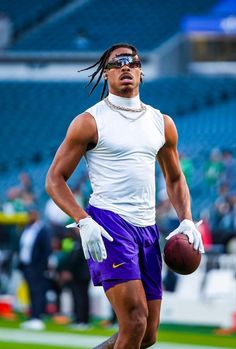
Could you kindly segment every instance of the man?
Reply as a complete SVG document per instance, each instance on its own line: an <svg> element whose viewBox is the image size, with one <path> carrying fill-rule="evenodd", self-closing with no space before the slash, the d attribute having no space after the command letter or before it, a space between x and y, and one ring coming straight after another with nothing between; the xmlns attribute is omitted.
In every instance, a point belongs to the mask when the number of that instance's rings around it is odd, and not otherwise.
<svg viewBox="0 0 236 349"><path fill-rule="evenodd" d="M176 211L181 224L170 236L180 232L187 234L195 249L203 250L200 234L192 221L189 192L185 179L180 168L177 150L177 132L174 124L170 117L161 114L160 111L142 103L139 97L139 86L143 76L140 60L136 48L128 44L117 44L106 50L99 61L91 67L99 66L91 76L90 84L98 74L97 80L91 91L97 86L102 75L104 79L102 98L108 85L109 93L107 97L73 120L49 170L46 182L46 188L49 194L62 209L73 218L79 228L85 257L89 262L90 272L95 285L102 285L118 319L119 332L96 348L135 349L150 347L156 340L156 334L159 322L162 293L161 268L161 255L159 245L159 233L155 223L155 161L157 157L165 178L168 195ZM89 175L93 190L87 211L79 207L66 183L82 157L84 155L88 164Z"/></svg>
<svg viewBox="0 0 236 349"><path fill-rule="evenodd" d="M28 285L31 305L31 318L27 321L21 324L21 327L25 329L36 330L43 330L45 326L41 318L45 312L46 300L46 293L49 287L49 281L45 275L48 265L48 259L51 253L51 242L50 235L40 218L38 209L33 205L27 208L29 220L28 224L23 231L20 240L19 258L20 268Z"/></svg>

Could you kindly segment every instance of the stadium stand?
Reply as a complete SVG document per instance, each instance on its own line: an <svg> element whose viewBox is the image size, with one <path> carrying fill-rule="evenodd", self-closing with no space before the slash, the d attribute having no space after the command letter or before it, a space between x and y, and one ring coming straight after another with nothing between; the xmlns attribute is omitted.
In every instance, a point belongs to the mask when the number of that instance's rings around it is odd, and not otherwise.
<svg viewBox="0 0 236 349"><path fill-rule="evenodd" d="M100 51L102 47L109 46L114 43L114 37L116 42L123 42L124 40L138 46L141 51L153 49L168 39L179 31L180 18L189 13L198 14L208 11L215 2L215 0L210 0L191 2L187 0L179 1L175 0L164 2L160 0L149 0L148 3L144 0L132 1L134 0L121 1L112 7L109 0L100 1L96 0L82 2L80 1L74 1L75 5L70 12L67 11L63 16L63 8L60 16L50 17L48 20L42 21L40 25L25 33L13 44L12 49L19 50L66 51L79 51L90 50ZM84 43L78 42L81 38Z"/></svg>
<svg viewBox="0 0 236 349"><path fill-rule="evenodd" d="M4 13L10 18L14 25L14 32L16 37L24 32L29 30L40 22L46 18L52 13L53 13L69 2L69 0L52 0L50 1L46 0L42 0L39 2L34 2L30 3L26 0L16 1L18 0L7 1L9 0L0 0L0 12Z"/></svg>

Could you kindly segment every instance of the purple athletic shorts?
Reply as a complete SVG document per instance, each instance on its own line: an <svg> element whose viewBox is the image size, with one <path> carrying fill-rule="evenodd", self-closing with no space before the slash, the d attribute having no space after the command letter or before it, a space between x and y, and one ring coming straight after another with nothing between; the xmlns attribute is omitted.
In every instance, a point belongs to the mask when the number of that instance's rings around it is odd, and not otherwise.
<svg viewBox="0 0 236 349"><path fill-rule="evenodd" d="M91 277L95 286L103 286L105 291L117 284L131 280L142 280L147 300L162 299L162 279L161 274L162 264L162 260L159 242L159 232L156 225L145 227L139 227L132 225L115 213L108 210L100 209L93 206L89 205L87 209L88 214L110 234L115 239L111 242L103 238L107 253L107 259L100 263L93 261L91 257L88 261Z"/></svg>

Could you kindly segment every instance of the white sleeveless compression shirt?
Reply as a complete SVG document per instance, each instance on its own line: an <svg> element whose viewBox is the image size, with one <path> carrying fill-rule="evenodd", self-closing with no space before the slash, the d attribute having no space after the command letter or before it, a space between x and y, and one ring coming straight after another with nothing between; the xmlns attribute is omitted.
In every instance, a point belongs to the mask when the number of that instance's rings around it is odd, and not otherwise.
<svg viewBox="0 0 236 349"><path fill-rule="evenodd" d="M95 118L98 132L98 141L96 147L86 152L85 156L87 163L89 175L93 192L88 203L98 208L110 210L118 214L127 221L134 225L143 227L155 224L155 166L156 156L159 150L165 144L164 127L164 119L160 111L148 105L145 113L124 112L120 110L123 115L109 107L104 100L85 111L89 113ZM113 103L122 98L109 94L109 100Z"/></svg>

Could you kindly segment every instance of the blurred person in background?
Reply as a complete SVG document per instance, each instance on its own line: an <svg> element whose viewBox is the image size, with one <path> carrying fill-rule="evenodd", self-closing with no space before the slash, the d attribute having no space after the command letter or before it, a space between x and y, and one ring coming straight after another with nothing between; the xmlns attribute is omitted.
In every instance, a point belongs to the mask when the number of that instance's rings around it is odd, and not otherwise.
<svg viewBox="0 0 236 349"><path fill-rule="evenodd" d="M8 189L6 193L6 199L3 203L2 205L2 209L5 214L14 214L19 212L23 212L25 209L21 196L21 192L19 188L17 187L12 187Z"/></svg>
<svg viewBox="0 0 236 349"><path fill-rule="evenodd" d="M209 157L205 165L205 173L204 173L207 186L211 193L215 194L217 189L218 184L219 184L224 170L224 166L222 158L222 154L220 150L217 148L215 148L211 150Z"/></svg>
<svg viewBox="0 0 236 349"><path fill-rule="evenodd" d="M158 203L156 209L156 215L158 223L158 226L160 230L162 235L167 236L170 231L176 229L179 223L178 217L174 208L169 198L165 187L159 191L158 192Z"/></svg>
<svg viewBox="0 0 236 349"><path fill-rule="evenodd" d="M227 183L223 183L219 185L218 196L216 199L214 203L214 229L218 228L224 230L231 230L233 227L233 202L231 194Z"/></svg>
<svg viewBox="0 0 236 349"><path fill-rule="evenodd" d="M89 318L90 310L90 300L89 293L90 275L87 263L84 257L80 237L75 231L75 229L66 230L67 234L63 236L55 235L52 238L53 251L49 259L49 274L51 282L50 286L54 296L54 304L53 319L57 322L63 321L66 323L70 323L70 329L83 330L90 328ZM61 299L62 293L66 288L71 294L72 305L71 314L63 314Z"/></svg>
<svg viewBox="0 0 236 349"><path fill-rule="evenodd" d="M81 241L77 233L73 238L73 247L68 254L67 263L67 269L71 276L71 277L68 281L67 285L71 291L73 311L72 316L72 322L70 325L70 329L80 330L84 330L90 327L89 321L90 307L89 289L90 279L90 275L87 262L84 258Z"/></svg>
<svg viewBox="0 0 236 349"><path fill-rule="evenodd" d="M54 270L52 284L54 292L57 292L57 296L60 298L64 289L66 289L70 291L72 299L72 313L70 314L71 322L69 327L74 330L81 330L88 329L90 326L89 322L90 308L89 289L90 279L90 275L87 262L84 258L81 242L77 233L76 234L72 228L69 232L67 228L67 233L61 241L61 246L59 250L53 252L50 258L50 266L51 272ZM59 304L58 311L62 310ZM59 314L57 314L55 319L59 318Z"/></svg>
<svg viewBox="0 0 236 349"><path fill-rule="evenodd" d="M20 172L19 177L19 184L18 186L21 192L22 193L26 193L30 195L34 198L35 195L33 182L29 174L25 172Z"/></svg>
<svg viewBox="0 0 236 349"><path fill-rule="evenodd" d="M139 96L139 86L143 79L141 64L136 48L128 44L117 44L107 49L97 62L87 69L98 67L91 76L90 84L97 77L92 92L103 76L104 80L102 99L108 86L108 96L73 120L49 170L46 181L46 189L55 202L76 222L70 226L79 228L80 235L85 256L89 263L90 272L95 285L102 285L118 319L119 332L96 348L132 349L147 348L155 342L159 323L162 294L162 280L161 275L162 261L159 243L159 232L155 222L155 162L157 158L165 178L168 195L177 213L180 224L167 238L179 233L186 234L196 250L204 251L200 234L192 220L189 191L180 166L177 149L177 131L172 119L148 105L142 103ZM72 192L66 183L83 156L86 158L93 191L86 211L79 206Z"/></svg>
<svg viewBox="0 0 236 349"><path fill-rule="evenodd" d="M179 156L180 160L180 164L183 172L185 176L188 185L191 189L192 181L193 172L194 170L193 161L182 152L181 152Z"/></svg>
<svg viewBox="0 0 236 349"><path fill-rule="evenodd" d="M41 221L39 212L37 206L32 206L27 208L29 220L27 225L24 229L20 238L19 247L19 267L22 272L28 286L31 306L30 314L30 318L28 321L21 323L21 328L33 330L41 330L45 328L42 317L45 312L46 302L46 293L49 287L49 281L46 276L46 272L48 269L48 260L51 253L51 237L43 222Z"/></svg>
<svg viewBox="0 0 236 349"><path fill-rule="evenodd" d="M22 191L25 192L32 194L34 193L33 183L31 178L30 178L29 174L25 172L21 172L19 175L19 179L20 183L19 186Z"/></svg>
<svg viewBox="0 0 236 349"><path fill-rule="evenodd" d="M234 156L233 157L233 152L230 150L229 150L226 149L222 151L222 160L224 165L224 169L222 177L222 182L227 183L230 192L233 193L235 192L236 188L236 180L235 182L236 174L236 160Z"/></svg>
<svg viewBox="0 0 236 349"><path fill-rule="evenodd" d="M20 197L21 199L25 210L27 211L27 208L32 206L37 204L36 203L36 202L34 197L32 193L24 191L20 192Z"/></svg>
<svg viewBox="0 0 236 349"><path fill-rule="evenodd" d="M218 189L218 195L213 204L211 211L211 216L210 220L212 229L214 233L213 239L215 243L226 245L225 244L228 239L228 236L231 235L234 230L234 200L232 195L229 190L228 183L221 183Z"/></svg>
<svg viewBox="0 0 236 349"><path fill-rule="evenodd" d="M9 214L13 214L27 210L27 207L34 205L36 202L36 198L34 194L33 185L32 181L27 173L23 172L22 171L19 175L19 180L20 182L14 186L9 188L6 193L7 198L5 202L3 202L2 208L4 213Z"/></svg>

